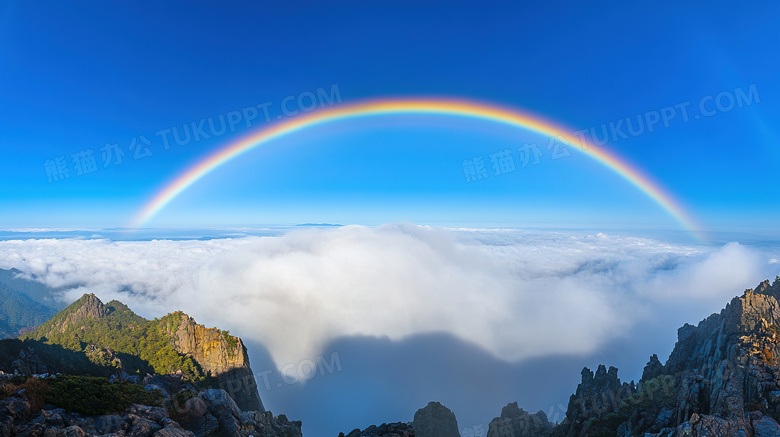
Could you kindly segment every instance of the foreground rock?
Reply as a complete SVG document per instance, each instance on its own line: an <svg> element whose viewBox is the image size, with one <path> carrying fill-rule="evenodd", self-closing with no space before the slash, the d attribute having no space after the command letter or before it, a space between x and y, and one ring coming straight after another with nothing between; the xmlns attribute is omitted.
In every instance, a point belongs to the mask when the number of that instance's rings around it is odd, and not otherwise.
<svg viewBox="0 0 780 437"><path fill-rule="evenodd" d="M231 437L302 437L301 421L290 421L283 415L275 417L269 412L241 411L226 391L214 389L200 393L186 402L184 407L170 411L164 408L133 404L121 413L112 415L86 416L67 412L54 406L46 406L43 410L34 413L30 403L21 392L0 400L0 437L21 436L71 437L97 436L154 437L200 437L208 435ZM181 420L174 420L171 415Z"/></svg>

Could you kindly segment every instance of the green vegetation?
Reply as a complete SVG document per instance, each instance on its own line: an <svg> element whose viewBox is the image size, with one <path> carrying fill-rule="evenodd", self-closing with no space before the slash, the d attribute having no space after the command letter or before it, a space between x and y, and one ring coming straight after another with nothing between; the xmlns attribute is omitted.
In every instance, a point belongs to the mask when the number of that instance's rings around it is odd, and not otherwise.
<svg viewBox="0 0 780 437"><path fill-rule="evenodd" d="M228 356L232 358L234 357L234 353L237 347L238 343L238 338L231 335L228 330L222 331L221 329L220 332L225 340L228 347Z"/></svg>
<svg viewBox="0 0 780 437"><path fill-rule="evenodd" d="M114 301L107 303L108 315L97 318L87 316L74 320L73 314L85 305L92 305L85 296L64 310L33 332L23 336L27 340L35 340L51 345L59 345L68 350L85 353L90 362L104 368L121 367L130 373L144 374L149 373L167 374L181 370L184 375L194 380L202 378L203 374L198 364L191 358L178 353L173 347L170 333L177 329L180 316L175 313L153 321L148 321L135 314L121 302ZM114 354L113 360L108 348ZM90 345L98 345L96 349Z"/></svg>
<svg viewBox="0 0 780 437"><path fill-rule="evenodd" d="M79 376L63 376L53 380L45 395L46 402L67 410L86 415L99 415L122 411L133 403L156 406L160 405L162 400L158 392L148 391L142 386L129 383L110 383L106 378Z"/></svg>
<svg viewBox="0 0 780 437"><path fill-rule="evenodd" d="M23 396L31 402L34 411L38 411L46 404L53 404L68 411L88 415L100 415L120 412L134 403L153 406L161 406L162 399L158 392L144 390L143 386L121 382L112 383L106 378L86 376L60 376L52 379L42 379L34 377L27 378L21 383L19 379L10 382L0 387L0 398L4 398L18 390L24 390Z"/></svg>

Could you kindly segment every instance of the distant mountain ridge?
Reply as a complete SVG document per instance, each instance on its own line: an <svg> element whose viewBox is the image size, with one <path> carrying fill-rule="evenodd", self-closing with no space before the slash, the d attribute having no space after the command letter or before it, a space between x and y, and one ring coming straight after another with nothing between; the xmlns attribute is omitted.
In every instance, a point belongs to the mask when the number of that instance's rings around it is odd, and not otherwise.
<svg viewBox="0 0 780 437"><path fill-rule="evenodd" d="M41 282L25 278L23 272L17 269L13 268L11 269L0 269L0 284L4 285L15 292L23 294L32 300L46 307L54 309L54 312L61 310L67 305L65 303L55 299L55 293L59 290L50 287Z"/></svg>
<svg viewBox="0 0 780 437"><path fill-rule="evenodd" d="M52 290L43 284L18 277L22 272L15 269L8 270L0 269L0 338L11 338L22 334L26 331L39 325L54 315L62 306L52 298Z"/></svg>

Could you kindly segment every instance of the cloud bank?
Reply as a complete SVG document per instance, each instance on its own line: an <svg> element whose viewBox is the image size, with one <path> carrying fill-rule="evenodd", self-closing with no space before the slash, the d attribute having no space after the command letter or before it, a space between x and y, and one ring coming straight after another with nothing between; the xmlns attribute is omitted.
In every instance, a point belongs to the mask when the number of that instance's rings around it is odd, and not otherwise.
<svg viewBox="0 0 780 437"><path fill-rule="evenodd" d="M327 343L342 336L369 335L399 340L414 334L444 332L476 344L503 360L513 361L553 354L589 354L611 341L627 335L637 323L663 311L690 306L697 321L702 308L717 310L739 291L769 276L776 267L767 253L734 243L718 248L681 246L644 238L600 234L505 230L458 230L431 228L407 224L392 224L376 227L348 226L339 228L294 230L281 236L199 241L113 241L98 239L59 239L0 241L0 268L15 268L52 287L64 288L62 299L73 300L85 292L95 292L102 300L120 299L145 317L157 317L179 308L202 323L223 328L266 345L278 366L319 355Z"/></svg>

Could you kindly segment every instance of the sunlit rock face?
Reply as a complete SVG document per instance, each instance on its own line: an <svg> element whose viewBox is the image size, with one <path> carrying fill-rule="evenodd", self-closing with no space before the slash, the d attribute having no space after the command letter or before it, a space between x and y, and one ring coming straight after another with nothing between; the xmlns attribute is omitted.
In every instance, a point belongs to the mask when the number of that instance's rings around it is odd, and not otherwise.
<svg viewBox="0 0 780 437"><path fill-rule="evenodd" d="M178 324L167 325L168 333L172 336L174 348L178 352L192 357L201 367L204 372L218 378L220 387L228 392L242 410L265 411L258 393L256 381L250 366L247 350L240 338L231 336L215 328L208 328L198 324L190 317L178 311L179 320Z"/></svg>

